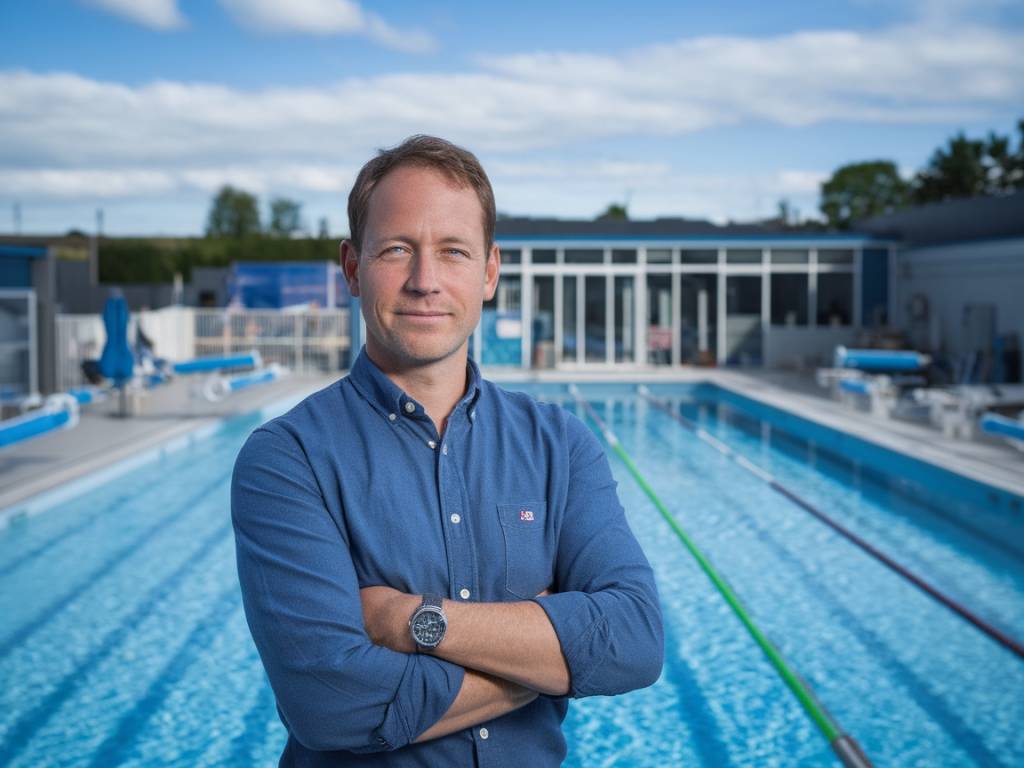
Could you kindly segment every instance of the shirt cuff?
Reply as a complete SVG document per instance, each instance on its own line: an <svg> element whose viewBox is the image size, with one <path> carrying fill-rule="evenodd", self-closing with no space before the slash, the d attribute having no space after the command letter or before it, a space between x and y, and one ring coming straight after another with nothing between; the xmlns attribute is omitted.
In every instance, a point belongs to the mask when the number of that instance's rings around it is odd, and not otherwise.
<svg viewBox="0 0 1024 768"><path fill-rule="evenodd" d="M409 654L407 664L394 698L387 708L384 720L373 733L373 743L364 752L374 752L398 749L411 743L420 735L444 716L460 691L465 672L461 666L427 655Z"/></svg>
<svg viewBox="0 0 1024 768"><path fill-rule="evenodd" d="M583 592L564 592L531 599L544 609L557 635L570 675L569 695L575 697L586 696L586 683L592 672L600 665L606 654L609 644L609 635L606 618L602 615L591 596Z"/></svg>

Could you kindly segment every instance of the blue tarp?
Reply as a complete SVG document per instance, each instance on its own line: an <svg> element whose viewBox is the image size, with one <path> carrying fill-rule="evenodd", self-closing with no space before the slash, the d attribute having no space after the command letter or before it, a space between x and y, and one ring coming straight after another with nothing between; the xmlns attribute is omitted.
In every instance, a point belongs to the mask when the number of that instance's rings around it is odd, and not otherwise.
<svg viewBox="0 0 1024 768"><path fill-rule="evenodd" d="M329 262L256 263L240 262L232 265L229 281L230 303L253 309L266 308L277 309L297 305L314 303L321 308L329 308L329 281L334 280L334 306L348 306L349 294L340 268Z"/></svg>
<svg viewBox="0 0 1024 768"><path fill-rule="evenodd" d="M105 377L114 381L117 386L132 378L134 370L134 356L127 341L129 312L126 300L122 297L111 297L105 304L103 312L103 320L107 335L107 341L99 362L100 373Z"/></svg>

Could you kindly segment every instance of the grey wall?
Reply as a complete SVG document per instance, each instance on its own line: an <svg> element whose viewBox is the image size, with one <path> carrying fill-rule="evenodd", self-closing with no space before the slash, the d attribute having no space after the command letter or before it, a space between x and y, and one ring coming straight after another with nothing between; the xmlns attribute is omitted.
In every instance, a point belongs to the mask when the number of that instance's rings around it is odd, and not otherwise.
<svg viewBox="0 0 1024 768"><path fill-rule="evenodd" d="M970 304L994 304L996 308L996 334L1015 332L1020 342L1024 342L1024 238L986 241L905 250L897 253L894 324L908 331L917 346L931 345L938 341L939 351L954 359L968 352L968 337L964 325L964 308ZM928 323L914 322L908 305L915 294L923 294L928 300L930 319Z"/></svg>

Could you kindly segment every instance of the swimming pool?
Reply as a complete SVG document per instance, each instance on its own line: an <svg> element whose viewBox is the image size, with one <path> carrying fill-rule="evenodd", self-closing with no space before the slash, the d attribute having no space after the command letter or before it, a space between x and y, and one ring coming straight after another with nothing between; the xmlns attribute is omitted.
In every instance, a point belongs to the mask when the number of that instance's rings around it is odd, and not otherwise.
<svg viewBox="0 0 1024 768"><path fill-rule="evenodd" d="M236 584L227 492L234 455L260 416L233 420L188 450L173 452L0 532L0 765L274 765L285 737L248 632ZM876 765L1018 765L1024 762L1024 661L909 584L637 395L635 386L580 387L673 513L735 589L765 632ZM615 454L609 457L631 525L655 568L666 624L666 667L655 686L625 696L574 701L565 725L570 751L567 765L834 765L836 760L799 705ZM712 386L663 385L652 393L813 503L1013 636L1024 637L1024 574L1019 499L984 493L956 481L898 464L899 477L885 473L887 459ZM522 387L578 411L565 386ZM853 462L831 452L837 447L858 458Z"/></svg>

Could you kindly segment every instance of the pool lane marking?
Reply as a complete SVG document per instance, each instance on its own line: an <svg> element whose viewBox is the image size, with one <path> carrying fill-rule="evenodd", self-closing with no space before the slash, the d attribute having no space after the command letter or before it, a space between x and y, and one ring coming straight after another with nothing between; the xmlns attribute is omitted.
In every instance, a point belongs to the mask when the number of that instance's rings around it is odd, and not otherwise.
<svg viewBox="0 0 1024 768"><path fill-rule="evenodd" d="M179 688L186 675L210 650L210 646L225 630L226 626L242 608L238 587L233 580L210 602L209 610L196 623L174 654L155 675L146 691L134 701L132 708L121 716L115 727L110 729L102 743L93 750L89 768L103 768L124 764L134 754L139 737L157 714L163 713L169 696L177 690L183 694L187 689ZM193 759L181 761L187 764L194 764Z"/></svg>
<svg viewBox="0 0 1024 768"><path fill-rule="evenodd" d="M90 572L81 578L76 586L52 602L7 637L0 640L0 659L4 658L15 649L24 644L29 637L47 624L78 598L87 592L129 558L144 544L165 528L182 519L182 508L186 512L195 509L200 501L207 498L219 487L229 482L231 471L220 475L212 482L190 497L182 504L170 507L169 511L139 531Z"/></svg>
<svg viewBox="0 0 1024 768"><path fill-rule="evenodd" d="M938 602L952 611L1019 657L1024 658L1024 644L1009 635L980 617L951 597L947 595L876 547L829 516L779 482L769 473L737 453L690 420L677 413L666 404L651 395L646 387L641 386L638 391L643 398L720 451L726 456L761 479L776 491L854 544Z"/></svg>
<svg viewBox="0 0 1024 768"><path fill-rule="evenodd" d="M846 734L818 700L809 686L793 669L774 645L755 623L736 594L682 527L647 481L615 435L587 401L583 399L575 385L569 385L570 392L598 427L611 448L625 465L634 479L659 511L761 649L840 759L846 768L870 768L871 764L851 735Z"/></svg>
<svg viewBox="0 0 1024 768"><path fill-rule="evenodd" d="M76 666L64 675L46 695L30 709L20 713L20 717L9 726L0 743L0 765L8 765L23 751L35 734L53 718L63 704L88 682L90 676L101 663L109 658L129 637L131 633L184 583L187 578L195 573L198 566L231 536L232 526L229 520L222 523L204 538L200 545L156 584L139 600L130 614L124 617L82 658L76 661Z"/></svg>

